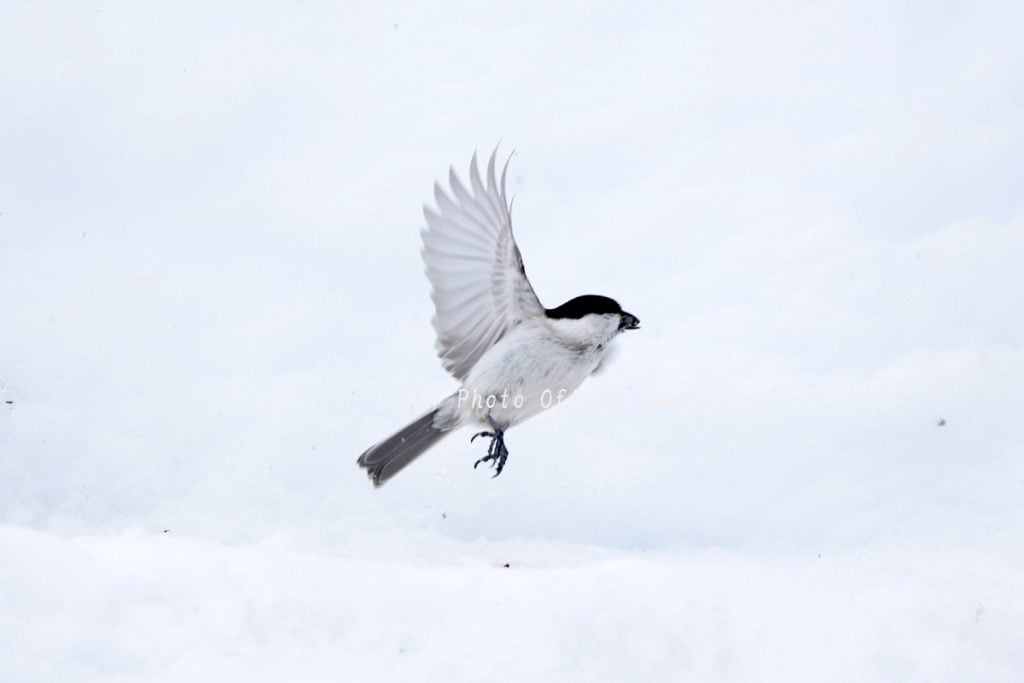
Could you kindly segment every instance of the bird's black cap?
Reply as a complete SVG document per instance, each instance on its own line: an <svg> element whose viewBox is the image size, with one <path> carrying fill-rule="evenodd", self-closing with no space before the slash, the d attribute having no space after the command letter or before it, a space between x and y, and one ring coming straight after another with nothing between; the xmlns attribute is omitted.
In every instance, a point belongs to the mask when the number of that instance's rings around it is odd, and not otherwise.
<svg viewBox="0 0 1024 683"><path fill-rule="evenodd" d="M622 308L616 301L608 297L597 295L584 295L572 299L553 309L545 309L547 317L557 319L578 319L588 314L605 314L622 313Z"/></svg>

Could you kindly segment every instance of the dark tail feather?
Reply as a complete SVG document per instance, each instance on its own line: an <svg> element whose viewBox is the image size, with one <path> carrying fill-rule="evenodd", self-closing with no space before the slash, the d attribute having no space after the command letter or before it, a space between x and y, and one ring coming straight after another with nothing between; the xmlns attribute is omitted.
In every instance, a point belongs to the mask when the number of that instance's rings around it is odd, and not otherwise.
<svg viewBox="0 0 1024 683"><path fill-rule="evenodd" d="M449 432L436 429L433 423L438 410L434 409L416 420L388 438L371 447L359 457L357 464L365 469L376 487L380 486L441 439Z"/></svg>

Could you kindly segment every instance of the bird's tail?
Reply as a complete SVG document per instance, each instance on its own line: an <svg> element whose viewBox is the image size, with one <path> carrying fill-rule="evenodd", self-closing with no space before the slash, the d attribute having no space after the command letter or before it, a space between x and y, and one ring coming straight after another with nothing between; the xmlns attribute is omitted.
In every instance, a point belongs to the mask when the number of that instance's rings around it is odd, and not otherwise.
<svg viewBox="0 0 1024 683"><path fill-rule="evenodd" d="M441 407L439 407L431 410L391 436L371 447L357 459L358 465L365 468L375 487L379 487L445 436L450 430L435 427L435 419Z"/></svg>

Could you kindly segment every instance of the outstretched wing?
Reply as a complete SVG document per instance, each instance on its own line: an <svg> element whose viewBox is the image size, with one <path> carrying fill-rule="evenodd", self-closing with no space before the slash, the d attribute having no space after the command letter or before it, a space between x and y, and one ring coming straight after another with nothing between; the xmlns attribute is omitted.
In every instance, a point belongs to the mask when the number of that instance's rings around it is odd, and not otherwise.
<svg viewBox="0 0 1024 683"><path fill-rule="evenodd" d="M422 231L423 254L436 312L432 320L437 336L436 347L445 369L458 379L464 379L477 360L511 328L527 317L543 315L544 311L526 276L521 255L513 237L509 207L505 192L506 163L498 183L495 173L495 151L488 162L486 184L480 175L475 153L470 166L470 191L461 182L452 168L449 175L450 193L446 193L437 182L433 191L438 211L423 207L428 227Z"/></svg>

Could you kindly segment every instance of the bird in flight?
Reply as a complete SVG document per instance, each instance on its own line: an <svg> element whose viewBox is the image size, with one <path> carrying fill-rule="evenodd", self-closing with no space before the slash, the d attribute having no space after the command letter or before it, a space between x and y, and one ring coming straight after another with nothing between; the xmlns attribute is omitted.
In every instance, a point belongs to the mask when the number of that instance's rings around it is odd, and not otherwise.
<svg viewBox="0 0 1024 683"><path fill-rule="evenodd" d="M422 232L423 254L435 309L432 324L437 334L436 349L444 368L461 383L458 390L399 431L367 449L356 461L379 487L445 436L466 425L484 428L469 439L490 438L487 453L474 464L489 463L497 476L503 471L509 452L505 444L505 431L567 398L597 369L613 341L622 331L639 329L639 320L610 298L591 294L576 297L553 309L544 308L531 286L513 235L505 184L508 161L497 179L495 169L496 149L482 178L475 153L470 164L468 188L450 168L448 193L436 182L433 195L438 209L424 208L427 226Z"/></svg>

